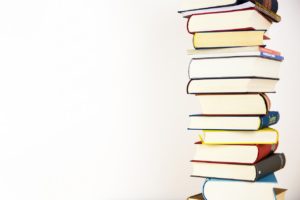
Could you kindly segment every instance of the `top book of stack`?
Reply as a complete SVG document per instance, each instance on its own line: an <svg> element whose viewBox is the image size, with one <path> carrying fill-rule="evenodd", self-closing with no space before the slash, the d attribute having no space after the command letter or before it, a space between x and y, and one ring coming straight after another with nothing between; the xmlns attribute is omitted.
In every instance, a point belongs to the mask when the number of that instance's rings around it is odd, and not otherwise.
<svg viewBox="0 0 300 200"><path fill-rule="evenodd" d="M188 1L184 1L179 12L185 17L189 17L196 14L202 14L213 13L226 12L251 9L259 12L270 21L275 22L281 22L281 17L276 14L278 9L278 4L277 0L200 0L202 1L194 0L190 0Z"/></svg>

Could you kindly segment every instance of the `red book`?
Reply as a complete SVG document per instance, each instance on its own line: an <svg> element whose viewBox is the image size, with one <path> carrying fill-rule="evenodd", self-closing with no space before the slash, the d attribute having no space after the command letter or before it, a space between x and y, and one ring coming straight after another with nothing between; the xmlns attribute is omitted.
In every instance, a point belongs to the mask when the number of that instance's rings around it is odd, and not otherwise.
<svg viewBox="0 0 300 200"><path fill-rule="evenodd" d="M250 145L207 145L201 144L201 141L196 143L196 152L192 161L193 162L206 162L210 163L233 164L244 164L249 165L254 164L260 161L276 151L278 144Z"/></svg>

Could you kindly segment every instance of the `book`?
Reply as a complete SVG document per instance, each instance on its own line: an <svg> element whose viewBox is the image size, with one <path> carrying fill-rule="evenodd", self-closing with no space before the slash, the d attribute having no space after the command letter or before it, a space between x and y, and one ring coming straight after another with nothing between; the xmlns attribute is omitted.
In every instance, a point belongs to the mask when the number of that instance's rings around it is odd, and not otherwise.
<svg viewBox="0 0 300 200"><path fill-rule="evenodd" d="M193 39L193 44L195 49L208 48L218 48L231 47L252 46L260 46L264 44L264 39L265 31L263 30L243 30L241 31L228 31L220 32L222 31L212 32L203 32L195 33Z"/></svg>
<svg viewBox="0 0 300 200"><path fill-rule="evenodd" d="M279 144L269 144L259 145L255 144L251 145L208 145L202 144L202 142L195 143L196 147L196 151L193 158L192 162L206 162L234 164L254 164L275 152Z"/></svg>
<svg viewBox="0 0 300 200"><path fill-rule="evenodd" d="M230 93L275 93L275 89L277 82L280 80L276 78L253 77L240 77L228 78L226 77L222 78L219 77L215 78L207 78L191 79L187 86L187 94L207 94Z"/></svg>
<svg viewBox="0 0 300 200"><path fill-rule="evenodd" d="M249 56L245 57L227 57L225 58L221 57L217 58L199 59L192 59L189 66L189 71L188 71L190 79L204 78L221 77L256 77L275 78L279 78L279 74L280 70L281 60L269 59L264 57L256 56Z"/></svg>
<svg viewBox="0 0 300 200"><path fill-rule="evenodd" d="M264 128L264 129L253 131L240 131L218 130L203 130L203 133L199 135L200 139L200 142L201 140L203 144L214 144L212 145L219 144L278 144L279 134L276 129L268 128Z"/></svg>
<svg viewBox="0 0 300 200"><path fill-rule="evenodd" d="M187 200L204 200L204 198L202 194L203 193L195 195L194 195L190 197L187 198Z"/></svg>
<svg viewBox="0 0 300 200"><path fill-rule="evenodd" d="M276 0L228 0L184 0L181 5L181 9L177 12L181 13L186 11L197 10L206 10L210 8L228 7L236 5L239 5L247 3L249 4L258 3L266 7L266 9L268 9L275 13L278 11L278 1Z"/></svg>
<svg viewBox="0 0 300 200"><path fill-rule="evenodd" d="M246 9L253 8L262 13L267 18L274 22L280 22L281 20L281 16L280 16L273 11L275 10L271 10L270 7L264 5L256 1L249 1L244 3L215 7L203 8L203 5L201 1L186 1L183 3L189 4L184 6L178 11L182 16L186 18L192 16L190 15L198 14L213 13L224 12L242 10ZM213 1L209 1L209 3L216 3ZM219 4L223 1L218 1Z"/></svg>
<svg viewBox="0 0 300 200"><path fill-rule="evenodd" d="M209 115L216 116L222 115L239 116L243 115L248 116L266 115L271 107L271 102L269 98L266 94L262 93L256 94L202 94L196 95L196 97L200 106L202 116L203 115Z"/></svg>
<svg viewBox="0 0 300 200"><path fill-rule="evenodd" d="M238 116L234 116L226 115L222 116L218 115L215 116L198 114L199 115L190 115L190 122L188 130L231 130L250 131L254 131L266 128L275 124L279 121L280 117L279 112L273 111L269 111L268 114L261 116L244 116L246 115Z"/></svg>
<svg viewBox="0 0 300 200"><path fill-rule="evenodd" d="M261 13L254 9L247 9L245 10L240 10L227 12L213 13L209 13L192 15L188 20L187 25L188 32L192 34L195 33L200 32L228 30L257 30L268 30L272 23L261 14Z"/></svg>
<svg viewBox="0 0 300 200"><path fill-rule="evenodd" d="M274 188L275 198L275 200L285 200L285 194L287 190L286 189L278 188ZM194 195L186 199L189 200L205 200L203 195L201 192L200 194ZM234 192L233 196L230 196L230 200L234 198L235 193ZM253 200L257 200L256 196L254 199L250 199ZM259 181L255 183L261 182L263 181ZM276 184L276 182L273 183ZM274 200L274 196L273 199ZM219 200L218 198L217 200ZM244 196L243 197L244 199Z"/></svg>
<svg viewBox="0 0 300 200"><path fill-rule="evenodd" d="M254 182L262 178L283 168L284 168L286 160L284 154L279 154L275 153L257 163L252 165L234 164L222 164L218 163L198 162L192 162L193 169L192 172L192 177L197 177L216 178L221 179L238 180L245 181Z"/></svg>
<svg viewBox="0 0 300 200"><path fill-rule="evenodd" d="M276 199L274 189L277 185L277 180L274 174L270 174L254 183L253 182L233 181L226 180L210 179L206 179L206 180L203 186L203 196L205 196L205 199L212 200L230 200L272 200Z"/></svg>
<svg viewBox="0 0 300 200"><path fill-rule="evenodd" d="M280 55L282 54L280 52L263 47L259 46L253 46L249 47L238 47L224 48L204 49L191 49L187 51L187 52L191 59L195 59L216 58L224 58L249 57L258 57L272 59L280 61L284 60L284 57Z"/></svg>
<svg viewBox="0 0 300 200"><path fill-rule="evenodd" d="M274 188L274 191L276 195L276 200L285 200L285 195L287 190L282 188Z"/></svg>

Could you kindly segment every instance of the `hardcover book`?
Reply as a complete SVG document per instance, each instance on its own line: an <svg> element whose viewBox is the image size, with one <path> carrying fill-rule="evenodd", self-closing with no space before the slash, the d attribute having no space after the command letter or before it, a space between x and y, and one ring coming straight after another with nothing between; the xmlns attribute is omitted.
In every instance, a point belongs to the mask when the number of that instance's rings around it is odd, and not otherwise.
<svg viewBox="0 0 300 200"><path fill-rule="evenodd" d="M276 195L276 200L285 200L285 195L287 190L282 188L274 188L274 191Z"/></svg>
<svg viewBox="0 0 300 200"><path fill-rule="evenodd" d="M277 82L280 80L276 78L253 77L234 77L230 78L224 77L218 77L214 78L205 78L191 79L187 86L187 94L213 94L236 93L275 93L275 89Z"/></svg>
<svg viewBox="0 0 300 200"><path fill-rule="evenodd" d="M193 39L193 44L195 49L208 48L217 48L232 47L253 46L262 46L264 43L264 38L269 39L266 37L264 37L266 31L262 30L244 30L242 31L229 31L207 32L203 32L195 33Z"/></svg>
<svg viewBox="0 0 300 200"><path fill-rule="evenodd" d="M244 57L225 57L202 59L192 59L189 66L189 75L190 79L206 78L219 77L254 77L275 78L279 79L279 74L280 70L281 60L271 59L259 56L246 56Z"/></svg>
<svg viewBox="0 0 300 200"><path fill-rule="evenodd" d="M188 32L192 34L199 32L218 31L241 30L268 30L272 23L261 14L261 13L254 9L245 9L247 10L242 10L226 12L214 13L209 13L192 15L188 20L187 25Z"/></svg>
<svg viewBox="0 0 300 200"><path fill-rule="evenodd" d="M196 95L196 97L200 106L201 111L202 115L217 116L221 115L240 116L242 115L247 116L255 116L266 115L269 111L271 107L271 101L267 95L263 93L257 94L204 94Z"/></svg>
<svg viewBox="0 0 300 200"><path fill-rule="evenodd" d="M204 200L204 198L202 194L196 194L198 195L194 195L186 199L189 200Z"/></svg>
<svg viewBox="0 0 300 200"><path fill-rule="evenodd" d="M279 134L276 129L268 128L267 128L255 131L241 131L233 130L235 131L223 130L202 130L203 134L199 135L200 139L200 141L204 144L209 144L213 145L218 144L277 144L279 139Z"/></svg>
<svg viewBox="0 0 300 200"><path fill-rule="evenodd" d="M252 165L236 164L225 164L205 162L192 162L193 169L192 172L192 177L202 177L211 178L224 179L235 180L255 182L262 178L283 168L284 168L286 160L284 154L279 154L275 153L277 154L273 154L257 163Z"/></svg>
<svg viewBox="0 0 300 200"><path fill-rule="evenodd" d="M198 142L194 145L196 145L196 151L194 156L192 162L211 162L215 163L238 164L254 164L275 152L279 144L269 144L259 145L255 144L251 145L239 145L241 144L233 145L207 145L200 143L202 142Z"/></svg>
<svg viewBox="0 0 300 200"><path fill-rule="evenodd" d="M280 61L284 60L284 57L280 55L282 54L279 52L274 50L259 46L254 46L250 47L238 47L224 48L204 49L192 49L188 50L188 55L189 55L191 59L197 59L216 58L224 58L249 57L258 57L272 59Z"/></svg>
<svg viewBox="0 0 300 200"><path fill-rule="evenodd" d="M276 193L273 188L277 186L277 181L274 174L270 174L254 183L250 182L237 181L233 181L213 179L206 179L206 180L203 186L203 195L205 199L210 200L230 199L231 200L272 200L276 199Z"/></svg>
<svg viewBox="0 0 300 200"><path fill-rule="evenodd" d="M274 196L273 200L285 200L285 194L287 190L286 189L278 188L274 188L274 192L275 198ZM186 199L189 200L206 200L201 192L200 194L194 195ZM230 200L234 198L230 197L229 200L230 198ZM256 199L251 199L254 200L258 200ZM276 182L273 183L276 184ZM224 200L223 198L222 200Z"/></svg>
<svg viewBox="0 0 300 200"><path fill-rule="evenodd" d="M190 115L190 124L188 129L191 130L233 130L250 131L254 131L266 128L275 124L279 121L280 117L279 113L275 111L270 111L267 115L261 116L231 116L227 115L227 116L218 115L214 116L208 115Z"/></svg>

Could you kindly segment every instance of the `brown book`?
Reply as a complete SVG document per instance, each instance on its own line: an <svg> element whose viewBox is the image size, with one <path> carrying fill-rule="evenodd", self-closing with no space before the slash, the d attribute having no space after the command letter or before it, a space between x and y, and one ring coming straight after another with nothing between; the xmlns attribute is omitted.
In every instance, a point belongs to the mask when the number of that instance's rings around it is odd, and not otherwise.
<svg viewBox="0 0 300 200"><path fill-rule="evenodd" d="M280 16L271 10L272 9L267 8L263 5L256 1L252 1L255 5L256 10L257 10L262 13L265 17L272 21L276 22L280 22L281 20L281 16Z"/></svg>
<svg viewBox="0 0 300 200"><path fill-rule="evenodd" d="M186 199L189 200L204 200L204 198L202 194L203 193L192 196Z"/></svg>
<svg viewBox="0 0 300 200"><path fill-rule="evenodd" d="M285 194L287 190L286 189L278 188L274 188L274 191L276 195L276 200L285 200Z"/></svg>

